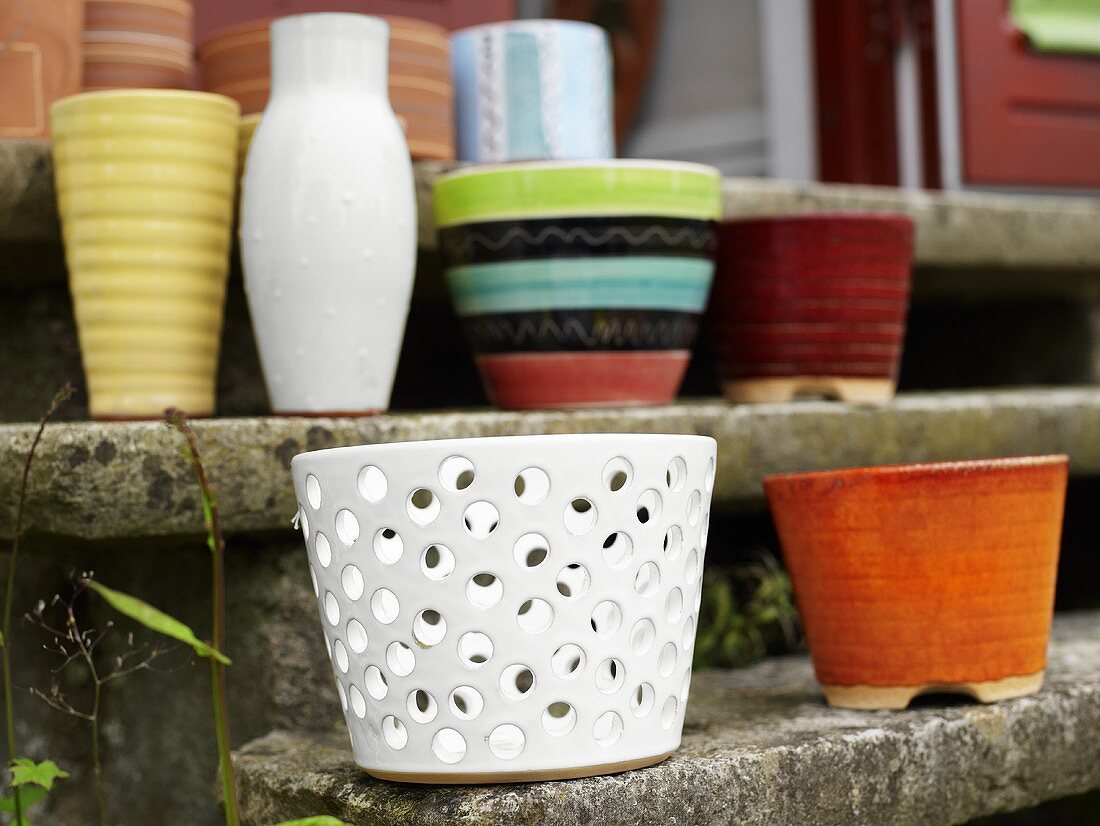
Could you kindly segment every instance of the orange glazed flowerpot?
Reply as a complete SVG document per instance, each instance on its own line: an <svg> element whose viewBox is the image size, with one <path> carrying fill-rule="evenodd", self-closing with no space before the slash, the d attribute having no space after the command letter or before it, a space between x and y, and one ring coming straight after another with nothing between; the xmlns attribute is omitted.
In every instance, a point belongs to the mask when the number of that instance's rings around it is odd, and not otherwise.
<svg viewBox="0 0 1100 826"><path fill-rule="evenodd" d="M1040 689L1046 664L1067 474L1066 455L904 465L771 476L764 483L810 648L816 676L830 705L851 708L905 708L916 695L933 692L963 693L985 703L1028 694Z"/></svg>

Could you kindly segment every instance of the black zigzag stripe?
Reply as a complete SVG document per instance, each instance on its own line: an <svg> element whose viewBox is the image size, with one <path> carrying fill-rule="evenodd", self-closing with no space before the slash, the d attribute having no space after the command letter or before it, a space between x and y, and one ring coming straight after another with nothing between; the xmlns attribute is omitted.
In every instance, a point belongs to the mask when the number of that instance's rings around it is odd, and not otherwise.
<svg viewBox="0 0 1100 826"><path fill-rule="evenodd" d="M495 314L464 319L464 329L474 351L481 354L517 352L585 351L592 350L656 350L689 349L695 340L700 318L697 314L667 311L635 310L564 310Z"/></svg>

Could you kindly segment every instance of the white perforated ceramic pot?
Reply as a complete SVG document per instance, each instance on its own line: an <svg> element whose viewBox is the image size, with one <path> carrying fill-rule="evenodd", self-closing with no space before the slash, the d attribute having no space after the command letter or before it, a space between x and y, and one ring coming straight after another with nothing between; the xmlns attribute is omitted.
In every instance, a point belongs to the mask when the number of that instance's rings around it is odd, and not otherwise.
<svg viewBox="0 0 1100 826"><path fill-rule="evenodd" d="M668 756L679 745L689 685L716 452L715 440L700 436L601 434L463 439L331 449L297 455L291 466L321 619L357 763L375 777L416 783L506 782L588 776L650 765Z"/></svg>

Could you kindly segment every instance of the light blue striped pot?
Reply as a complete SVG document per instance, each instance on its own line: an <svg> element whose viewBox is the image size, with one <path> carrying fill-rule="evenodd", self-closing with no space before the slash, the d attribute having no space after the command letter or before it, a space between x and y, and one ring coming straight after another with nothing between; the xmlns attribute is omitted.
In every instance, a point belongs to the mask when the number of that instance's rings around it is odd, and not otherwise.
<svg viewBox="0 0 1100 826"><path fill-rule="evenodd" d="M587 23L553 20L527 20L483 25L461 30L452 34L452 56L456 101L457 153L460 161L487 162L551 159L601 159L614 157L612 67L609 40L603 28Z"/></svg>

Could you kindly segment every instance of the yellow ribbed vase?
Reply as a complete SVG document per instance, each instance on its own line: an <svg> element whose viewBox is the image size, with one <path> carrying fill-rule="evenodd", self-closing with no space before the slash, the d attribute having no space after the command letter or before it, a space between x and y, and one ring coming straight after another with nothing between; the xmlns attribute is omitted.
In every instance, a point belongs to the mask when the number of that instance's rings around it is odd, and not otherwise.
<svg viewBox="0 0 1100 826"><path fill-rule="evenodd" d="M193 415L213 414L216 370L222 324L237 176L239 107L232 99L214 94L169 90L120 90L79 94L56 102L50 111L56 184L72 296L93 418L158 418L167 407L179 407Z"/></svg>

